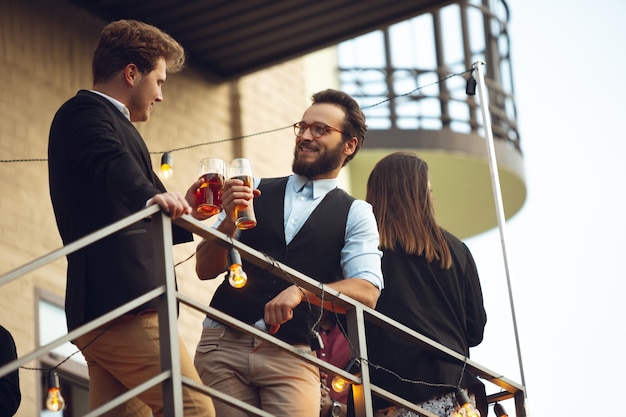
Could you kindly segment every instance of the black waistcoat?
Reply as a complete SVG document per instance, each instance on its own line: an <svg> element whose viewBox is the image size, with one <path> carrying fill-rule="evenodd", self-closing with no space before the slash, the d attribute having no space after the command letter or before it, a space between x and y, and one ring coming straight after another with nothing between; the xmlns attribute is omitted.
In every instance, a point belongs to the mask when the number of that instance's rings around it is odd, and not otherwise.
<svg viewBox="0 0 626 417"><path fill-rule="evenodd" d="M262 195L254 200L254 207L257 220L257 227L241 232L240 241L284 264L323 283L335 282L343 278L340 262L341 250L344 246L347 217L351 205L354 199L342 190L337 188L328 193L307 220L290 244L286 245L284 234L283 207L287 177L262 180L259 186ZM211 306L250 324L263 318L265 304L283 290L292 284L286 280L248 262L244 261L243 267L249 277L245 287L238 289L232 288L226 279L219 286L211 302ZM303 301L294 311L293 319L282 325L276 336L291 344L308 343L310 323L318 318L320 309Z"/></svg>

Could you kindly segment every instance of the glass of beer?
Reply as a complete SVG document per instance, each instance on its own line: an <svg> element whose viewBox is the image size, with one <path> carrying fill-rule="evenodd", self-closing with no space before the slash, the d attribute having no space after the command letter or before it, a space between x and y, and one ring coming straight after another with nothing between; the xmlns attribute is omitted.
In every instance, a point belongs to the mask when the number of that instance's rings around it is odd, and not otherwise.
<svg viewBox="0 0 626 417"><path fill-rule="evenodd" d="M246 186L253 188L254 186L254 180L252 168L250 161L245 158L236 158L229 163L229 174L231 178L235 178L243 181ZM250 200L247 206L237 206L235 209L235 225L241 230L247 230L255 227L257 223L253 207L253 200Z"/></svg>
<svg viewBox="0 0 626 417"><path fill-rule="evenodd" d="M222 159L216 158L205 158L200 161L200 169L199 176L203 179L203 183L196 191L196 210L201 213L210 216L217 214L222 210L221 196L224 185L226 170L226 163Z"/></svg>

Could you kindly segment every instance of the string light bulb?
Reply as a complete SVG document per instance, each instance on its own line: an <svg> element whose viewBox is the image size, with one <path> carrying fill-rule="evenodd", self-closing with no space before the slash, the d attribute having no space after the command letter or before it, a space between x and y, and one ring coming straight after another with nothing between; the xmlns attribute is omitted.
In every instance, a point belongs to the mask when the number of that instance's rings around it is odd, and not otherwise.
<svg viewBox="0 0 626 417"><path fill-rule="evenodd" d="M460 407L458 411L452 414L455 417L480 417L480 413L475 408L472 404L468 395L463 389L457 388L456 393L456 399L459 406Z"/></svg>
<svg viewBox="0 0 626 417"><path fill-rule="evenodd" d="M241 257L238 251L232 246L228 254L228 261L229 265L228 278L230 285L235 288L241 288L245 286L247 282L247 275L244 271L242 267L242 262Z"/></svg>
<svg viewBox="0 0 626 417"><path fill-rule="evenodd" d="M46 402L46 407L48 411L54 412L58 412L64 409L65 405L65 401L62 395L61 395L59 378L57 372L54 370L50 370L48 376L48 392Z"/></svg>
<svg viewBox="0 0 626 417"><path fill-rule="evenodd" d="M495 403L494 406L494 413L495 413L497 417L508 417L508 415L503 406L499 403Z"/></svg>
<svg viewBox="0 0 626 417"><path fill-rule="evenodd" d="M161 176L163 179L167 179L171 177L173 174L173 157L171 153L167 152L166 152L162 155L161 162L161 166L160 170Z"/></svg>
<svg viewBox="0 0 626 417"><path fill-rule="evenodd" d="M331 382L331 387L335 392L340 393L344 392L350 387L351 383L339 375L335 375ZM347 372L356 376L360 376L361 371L360 366L360 362L357 357L352 357L343 370Z"/></svg>
<svg viewBox="0 0 626 417"><path fill-rule="evenodd" d="M350 385L349 381L346 380L338 375L336 375L331 382L331 386L334 391L338 393L342 393L346 391Z"/></svg>

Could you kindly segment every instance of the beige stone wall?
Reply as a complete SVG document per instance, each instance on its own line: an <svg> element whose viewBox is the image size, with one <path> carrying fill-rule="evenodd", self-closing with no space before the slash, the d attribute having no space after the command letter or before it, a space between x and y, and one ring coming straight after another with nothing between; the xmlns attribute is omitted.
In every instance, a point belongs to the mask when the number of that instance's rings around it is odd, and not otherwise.
<svg viewBox="0 0 626 417"><path fill-rule="evenodd" d="M257 176L289 175L293 150L293 134L290 125L299 119L309 102L303 60L296 60L229 83L211 84L190 68L180 74L170 75L164 87L164 102L157 105L149 122L136 125L147 141L155 167L160 164L161 151L184 147L194 147L174 152L174 176L165 182L168 189L184 192L197 175L198 159L207 156L216 156L228 160L240 155L252 159ZM105 23L61 0L0 0L0 159L4 161L19 159L46 159L49 126L56 109L79 89L91 87L91 57L100 30ZM0 274L4 274L61 247L48 192L47 162L43 161L0 162L0 211ZM66 262L62 258L17 280L1 286L0 322L14 334L20 357L36 349L35 291L41 288L62 298L64 292ZM180 291L201 301L209 303L217 281L201 282L194 276L195 257L177 267ZM23 399L18 416L36 416L38 407L37 400L38 372L20 370ZM199 336L202 314L183 307L179 320L180 330L189 351L193 353ZM184 260L194 252L195 242L174 248L175 262ZM236 141L209 143L281 128L285 129ZM34 361L26 366L38 366Z"/></svg>
<svg viewBox="0 0 626 417"><path fill-rule="evenodd" d="M2 0L0 5L0 156L2 160L13 159L46 158L48 128L55 110L69 93L89 83L89 61L80 58L89 54L100 24L87 16L68 11L68 19L81 23L71 28L52 7L48 7L41 2ZM44 255L61 246L61 241L57 233L48 192L46 162L0 163L0 209L3 215L0 219L0 273L4 273ZM64 289L65 260L60 260L1 287L0 321L14 336L20 357L36 349L35 288L42 288L62 296ZM36 396L40 374L34 371L20 370L23 401L17 416L35 416L37 408ZM34 367L39 365L34 362L26 365Z"/></svg>

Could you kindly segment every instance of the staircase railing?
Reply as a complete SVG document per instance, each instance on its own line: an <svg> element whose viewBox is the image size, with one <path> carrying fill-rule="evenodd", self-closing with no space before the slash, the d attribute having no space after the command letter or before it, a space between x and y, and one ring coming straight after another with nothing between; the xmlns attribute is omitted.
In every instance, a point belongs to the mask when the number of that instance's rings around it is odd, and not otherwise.
<svg viewBox="0 0 626 417"><path fill-rule="evenodd" d="M183 385L229 403L242 410L258 416L272 416L266 412L219 391L203 385L181 375L179 355L177 316L179 303L186 305L220 322L277 346L302 360L314 364L323 370L337 374L352 383L356 417L373 417L372 395L379 396L426 417L436 416L408 401L371 383L367 357L365 326L367 322L404 336L420 347L436 350L462 363L477 376L500 387L502 391L487 397L489 404L514 397L517 417L525 417L525 387L502 376L352 299L238 241L233 239L189 216L183 216L173 222L179 226L215 244L228 248L234 246L244 259L264 269L346 309L347 331L353 356L359 359L362 363L360 376L353 375L311 355L304 355L290 345L259 329L238 320L177 291L175 280L172 244L171 219L160 212L158 206L151 206L144 209L20 267L0 276L0 287L5 284L89 245L149 216L161 236L153 241L158 287L143 295L84 325L51 342L0 367L0 377L5 375L50 352L54 349L125 314L151 300L156 300L159 319L162 371L150 379L121 395L112 401L90 412L86 417L100 416L155 385L162 384L165 416L183 416L182 389Z"/></svg>

